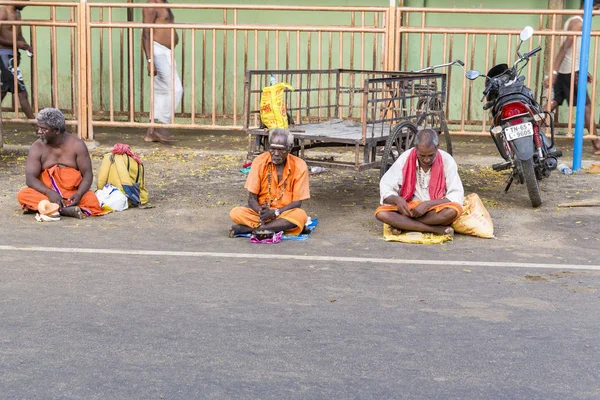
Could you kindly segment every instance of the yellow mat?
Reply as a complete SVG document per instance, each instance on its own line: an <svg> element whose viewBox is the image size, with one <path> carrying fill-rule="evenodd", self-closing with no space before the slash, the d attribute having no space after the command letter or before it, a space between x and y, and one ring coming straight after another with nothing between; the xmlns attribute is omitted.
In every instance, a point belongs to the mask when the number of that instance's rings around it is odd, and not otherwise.
<svg viewBox="0 0 600 400"><path fill-rule="evenodd" d="M406 231L398 235L393 234L391 228L388 224L384 224L383 232L384 240L389 241L399 242L413 244L440 244L453 239L450 236L431 233L411 232Z"/></svg>

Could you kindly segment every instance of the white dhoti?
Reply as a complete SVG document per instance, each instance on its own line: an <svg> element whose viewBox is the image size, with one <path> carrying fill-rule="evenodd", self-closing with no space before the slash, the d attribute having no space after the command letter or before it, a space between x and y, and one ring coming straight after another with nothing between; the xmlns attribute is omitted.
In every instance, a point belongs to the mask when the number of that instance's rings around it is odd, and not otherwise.
<svg viewBox="0 0 600 400"><path fill-rule="evenodd" d="M153 46L154 68L157 73L154 79L154 120L166 124L171 123L173 110L177 108L181 102L183 91L183 87L179 76L177 72L177 67L175 61L171 59L172 50L154 41Z"/></svg>

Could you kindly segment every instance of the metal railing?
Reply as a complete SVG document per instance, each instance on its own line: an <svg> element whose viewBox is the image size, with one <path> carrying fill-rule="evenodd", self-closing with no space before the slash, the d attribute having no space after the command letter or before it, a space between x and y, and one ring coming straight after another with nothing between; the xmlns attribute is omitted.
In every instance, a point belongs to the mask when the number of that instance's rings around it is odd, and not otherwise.
<svg viewBox="0 0 600 400"><path fill-rule="evenodd" d="M28 78L23 80L29 84L28 91L33 112L37 114L40 108L51 106L59 108L64 111L68 124L78 126L82 116L82 111L79 92L84 86L80 80L79 59L80 52L78 48L81 16L79 4L61 2L43 3L10 1L0 3L0 6L13 5L17 6L21 5L33 8L43 7L49 11L46 19L28 20L24 18L20 21L0 21L0 25L7 25L11 27L13 39L13 53L17 55L19 51L16 46L18 29L25 31L29 28L29 44L34 48L33 57L22 57L20 67L17 56L13 58L13 70L21 69ZM22 117L22 110L17 97L13 95L11 105L2 108L3 122L35 122ZM49 68L41 68L38 61L43 58L49 61ZM13 74L13 87L17 87L17 74ZM79 136L84 133L78 130ZM59 38L67 40L62 42Z"/></svg>
<svg viewBox="0 0 600 400"><path fill-rule="evenodd" d="M582 35L575 32L565 32L559 18L582 14L581 10L559 10L428 8L417 8L403 7L396 10L396 26L394 62L394 69L409 70L458 58L464 59L467 69L477 69L484 73L496 64L504 62L510 63L516 59L515 52L521 30L527 23L535 28L535 35L525 46L530 50L537 46L542 46L542 52L530 62L525 72L527 86L531 88L545 107L550 110L549 95L552 91L551 82L548 78L559 67L553 64L561 42L561 37ZM483 88L483 80L469 83L463 74L458 74L447 67L448 83L448 95L446 106L447 121L453 134L487 135L491 120L489 114L482 110L480 99ZM600 31L593 31L590 54L592 79L591 86L591 124L595 123L595 101L598 84L598 48ZM574 78L571 82L568 105L563 105L557 113L557 126L570 137L573 133L574 109L571 101L577 95L574 91ZM484 21L487 16L505 21L504 25L512 28L470 28L451 26L452 16L469 15L472 20ZM572 71L579 68L575 64L575 46L572 46ZM416 48L418 53L410 51Z"/></svg>
<svg viewBox="0 0 600 400"><path fill-rule="evenodd" d="M513 59L519 31L526 23L535 27L536 35L526 46L542 45L544 52L527 67L527 83L540 97L544 92L551 93L548 82L544 85L544 76L556 68L552 64L562 36L578 34L563 32L561 17L581 14L580 10L451 9L395 7L325 7L242 5L31 2L5 2L0 5L26 5L21 22L0 21L0 25L22 26L35 50L32 59L23 58L21 68L28 80L34 113L45 106L54 106L62 109L81 137L93 139L93 126L134 127L153 127L154 81L147 76L146 63L141 44L142 29L148 28L153 36L159 28L170 30L173 46L175 33L181 38L172 55L184 87L182 104L172 111L173 123L164 126L175 128L217 128L242 129L244 73L252 69L334 69L339 68L408 71L458 58L464 59L467 67L485 71L496 63ZM445 108L451 131L456 134L486 134L490 122L478 103L482 82L468 83L458 71L447 70L448 86ZM143 24L139 15L143 8L167 8L174 10L176 21L171 24ZM482 20L490 15L502 20L502 28L470 28L452 25L454 19L450 15L469 15L471 20ZM592 31L591 72L593 79L590 97L595 100L598 84L598 50L600 31ZM17 100L3 107L4 120L10 122L33 122L24 119ZM571 135L573 128L574 108L562 106L558 124ZM27 19L27 10L34 7L49 10L45 18ZM597 107L592 101L592 118ZM41 68L43 59L50 68ZM188 18L193 15L206 18Z"/></svg>
<svg viewBox="0 0 600 400"><path fill-rule="evenodd" d="M171 56L178 61L177 72L181 76L184 88L183 100L178 110L173 110L173 116L179 121L164 126L176 128L224 128L241 129L243 85L245 71L249 69L313 69L334 68L340 65L379 69L386 63L383 47L385 41L387 8L361 7L231 6L199 4L137 4L89 3L90 15L98 8L98 16L89 21L90 37L99 37L99 48L103 50L103 39L112 44L114 36L121 38L116 46L110 46L108 55L94 48L90 51L90 65L98 65L96 69L89 68L90 82L99 81L98 94L92 98L89 106L96 126L152 126L153 122L140 122L145 118L151 117L154 100L152 80L145 76L146 61L139 46L141 29L148 28L152 37L158 25L115 20L119 12L150 7L178 10L212 10L221 14L220 19L209 23L185 23L161 24L160 28L169 29L173 46L176 30L181 42ZM294 20L294 14L307 13L332 14L348 20L345 26L335 26L326 24L300 25L277 23L283 12L289 19ZM115 89L114 78L117 74L122 82L126 75L129 80ZM127 65L127 71L119 70L115 73L115 65ZM259 23L243 22L255 18L260 13ZM125 87L129 101L123 101ZM108 92L104 79L108 75ZM142 72L136 75L138 65ZM172 62L172 74L176 65ZM119 101L114 102L115 94Z"/></svg>

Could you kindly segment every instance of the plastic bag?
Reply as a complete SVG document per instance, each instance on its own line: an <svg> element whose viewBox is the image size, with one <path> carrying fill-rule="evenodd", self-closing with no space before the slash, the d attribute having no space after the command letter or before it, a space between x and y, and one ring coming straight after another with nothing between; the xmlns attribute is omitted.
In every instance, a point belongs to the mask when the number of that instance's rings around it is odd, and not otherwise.
<svg viewBox="0 0 600 400"><path fill-rule="evenodd" d="M275 84L264 88L263 89L260 102L260 116L263 123L268 129L279 128L287 128L288 126L287 110L285 104L284 97L285 89L294 90L292 86L287 83L279 82Z"/></svg>
<svg viewBox="0 0 600 400"><path fill-rule="evenodd" d="M128 198L116 187L110 184L106 184L103 188L96 191L96 195L98 199L103 210L108 211L125 211L128 207Z"/></svg>
<svg viewBox="0 0 600 400"><path fill-rule="evenodd" d="M600 164L598 163L593 163L587 171L588 174L600 174Z"/></svg>
<svg viewBox="0 0 600 400"><path fill-rule="evenodd" d="M465 197L463 207L463 214L452 224L452 228L457 232L462 234L475 236L485 238L490 238L494 237L494 229L492 220L488 212L485 208L482 201L476 193L472 193Z"/></svg>

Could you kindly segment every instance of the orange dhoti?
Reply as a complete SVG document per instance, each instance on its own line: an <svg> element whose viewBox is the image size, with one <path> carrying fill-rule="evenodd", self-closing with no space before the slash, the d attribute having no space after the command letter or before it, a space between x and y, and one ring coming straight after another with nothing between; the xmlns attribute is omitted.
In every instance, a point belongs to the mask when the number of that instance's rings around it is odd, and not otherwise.
<svg viewBox="0 0 600 400"><path fill-rule="evenodd" d="M443 203L435 206L430 207L427 211L434 211L437 213L446 208L452 209L457 212L457 217L449 223L451 224L462 215L463 210L461 205L452 201L447 203ZM388 212L393 211L398 212L398 209L396 205L382 205L376 209L375 214L376 215L381 212ZM419 200L413 200L408 203L408 208L411 210L422 202Z"/></svg>
<svg viewBox="0 0 600 400"><path fill-rule="evenodd" d="M260 221L259 214L250 208L248 207L239 206L232 209L230 215L232 221L236 224L257 228L260 226ZM290 230L286 231L287 234L296 235L296 236L300 234L304 228L308 217L305 211L300 208L296 208L282 212L277 218L283 219L297 226Z"/></svg>
<svg viewBox="0 0 600 400"><path fill-rule="evenodd" d="M58 165L52 167L43 171L39 179L51 190L53 190L61 195L63 199L67 199L71 196L76 193L82 179L81 173L76 169L69 167L60 168ZM20 190L16 196L23 209L33 210L37 211L39 202L43 200L50 200L47 196L34 189L28 187ZM93 192L88 190L82 197L77 206L81 209L83 213L89 216L94 216L106 214L102 209L96 196Z"/></svg>

